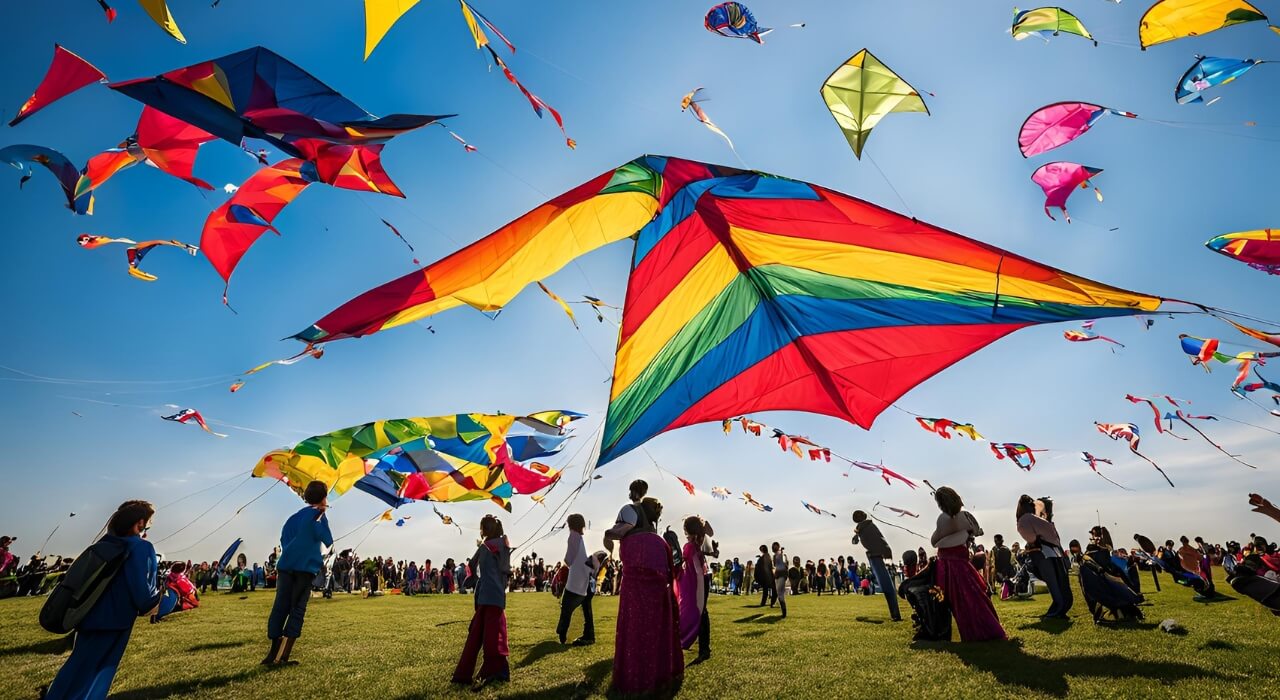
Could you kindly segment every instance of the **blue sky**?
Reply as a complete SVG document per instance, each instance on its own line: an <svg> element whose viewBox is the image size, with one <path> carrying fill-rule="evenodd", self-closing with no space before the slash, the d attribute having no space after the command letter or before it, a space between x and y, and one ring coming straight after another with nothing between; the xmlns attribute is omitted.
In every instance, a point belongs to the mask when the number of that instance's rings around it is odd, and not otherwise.
<svg viewBox="0 0 1280 700"><path fill-rule="evenodd" d="M1136 27L1145 4L1077 0L1071 8L1104 44L1069 37L1015 42L1005 32L1011 17L1006 3L861 3L761 0L749 3L762 25L779 27L762 45L716 37L702 28L703 4L672 0L626 3L480 1L476 3L519 47L509 64L525 84L564 115L576 152L476 50L453 3L422 3L404 17L365 64L360 1L295 3L172 3L189 44L179 46L127 0L112 26L89 0L5 4L0 19L22 28L1 45L0 103L16 109L40 79L55 41L89 59L115 80L154 74L260 44L277 51L374 113L459 113L448 125L481 150L468 155L438 127L403 135L386 147L384 163L408 200L315 187L276 219L283 238L266 237L243 259L230 289L236 316L220 304L221 282L207 262L160 249L147 260L154 284L128 277L122 249L79 250L77 233L197 241L204 218L256 165L232 145L217 141L202 148L195 172L219 188L208 195L148 167L124 172L99 191L94 217L72 217L52 179L42 171L19 192L16 172L0 191L10 233L0 272L8 331L0 364L62 383L0 372L7 490L0 531L21 538L16 551L27 555L70 510L81 514L61 528L48 551L78 552L119 501L138 496L162 504L248 471L264 452L307 436L374 419L465 412L568 408L592 414L577 430L585 442L604 418L615 331L587 320L580 335L537 290L520 295L496 321L462 308L431 319L435 335L416 325L332 346L324 359L266 371L233 396L227 376L298 349L280 340L363 290L412 270L409 253L378 221L386 217L412 241L424 262L443 256L550 198L643 152L736 164L723 142L677 108L681 94L704 85L708 111L752 168L822 184L1076 273L1128 288L1274 318L1276 281L1203 249L1213 234L1277 225L1273 165L1280 152L1280 71L1265 65L1219 91L1225 98L1211 107L1176 105L1172 89L1196 54L1280 59L1280 42L1259 24L1137 51ZM1179 485L1171 491L1151 468L1093 430L1093 421L1151 423L1147 409L1124 402L1124 393L1167 393L1193 400L1193 408L1280 430L1280 421L1228 394L1231 372L1193 369L1177 349L1177 333L1233 337L1214 319L1181 316L1144 331L1132 318L1101 322L1097 329L1128 347L1066 343L1056 325L1023 330L954 366L898 402L913 412L972 421L990 438L1052 449L1030 474L993 459L984 443L939 440L892 409L868 432L832 419L798 414L761 415L761 420L962 493L990 532L1010 532L1018 494L1055 495L1063 536L1078 537L1099 517L1120 536L1240 538L1262 525L1244 504L1251 490L1280 496L1276 435L1226 421L1206 429L1260 467L1255 473L1196 442L1147 434L1143 447ZM671 521L695 511L711 519L728 554L747 556L762 542L780 539L802 557L848 554L849 511L880 501L926 515L906 525L927 535L933 506L927 493L787 456L770 442L708 426L684 429L649 442L648 455L701 489L691 498L640 450L608 466L575 505L598 532L611 523L631 478L647 478ZM196 545L268 484L254 480L215 505L231 487L216 488L157 514L152 537L163 538L211 506L209 514L158 547L177 556L208 559L242 536L254 560L266 555L297 498L278 487ZM830 70L864 46L924 92L933 115L890 115L869 139L868 160L856 161L817 93ZM4 142L49 145L80 163L131 133L141 106L94 85L7 131ZM1050 156L1024 161L1016 147L1016 129L1034 108L1060 100L1087 100L1181 125L1112 119ZM439 526L426 504L414 504L407 528L378 527L360 550L422 560L464 555L474 536ZM1046 219L1030 172L1053 158L1100 167L1104 204L1082 192L1071 200L1074 224ZM548 281L561 296L623 299L630 251L624 242L586 257ZM346 533L382 510L381 504L355 491L335 502L333 530ZM223 441L159 418L168 403L196 408L231 436ZM705 494L714 485L749 491L776 509L767 515ZM523 498L505 522L519 541L546 517ZM1092 475L1076 456L1081 449L1116 461L1107 475L1135 490L1123 492ZM493 507L466 503L441 508L470 526ZM839 521L808 514L800 499L840 513ZM896 550L928 543L890 530ZM558 558L559 535L533 549Z"/></svg>

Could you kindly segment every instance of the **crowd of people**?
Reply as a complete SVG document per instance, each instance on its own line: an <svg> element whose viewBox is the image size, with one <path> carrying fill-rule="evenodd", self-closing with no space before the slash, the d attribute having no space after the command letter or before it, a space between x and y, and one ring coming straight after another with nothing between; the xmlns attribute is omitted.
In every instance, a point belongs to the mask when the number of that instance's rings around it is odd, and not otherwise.
<svg viewBox="0 0 1280 700"><path fill-rule="evenodd" d="M472 556L436 565L383 557L361 558L350 548L329 559L334 541L327 521L327 488L317 481L304 490L305 506L284 523L280 544L264 566L249 565L243 553L232 562L161 562L145 536L155 509L144 501L126 501L112 517L102 540L121 552L109 575L87 574L69 558L35 569L39 556L22 567L10 550L15 538L0 536L0 582L6 595L30 595L54 587L41 620L55 602L76 633L73 651L43 696L50 698L105 698L137 617L160 618L199 606L199 594L219 590L220 577L234 590L273 589L275 600L266 624L269 647L263 665L290 664L313 593L473 594L476 607L452 681L477 687L510 679L505 608L509 592L550 592L561 600L555 635L561 644L588 645L596 643L592 598L615 592L619 595L612 683L620 693L649 693L679 685L686 667L684 651L698 647L690 666L711 658L712 629L707 600L713 595L761 595L759 607L776 607L785 619L788 595L883 595L890 620L900 621L899 597L909 605L917 640L951 641L953 620L961 642L1007 639L992 598L1032 597L1042 585L1050 601L1044 619L1065 619L1074 607L1073 574L1092 619L1102 625L1142 619L1144 577L1158 590L1162 573L1203 600L1218 595L1213 572L1219 568L1232 589L1280 614L1280 556L1276 543L1253 533L1245 543L1210 544L1200 537L1168 539L1161 545L1138 533L1131 548L1117 547L1106 526L1091 527L1085 543L1064 540L1054 522L1052 499L1021 495L1011 515L1018 542L995 533L990 549L979 543L986 533L955 490L944 486L933 492L939 513L930 541L935 553L907 549L897 559L873 516L855 510L851 543L862 547L861 561L851 553L802 562L778 542L760 546L758 557L723 561L712 524L695 514L659 534L663 507L641 479L631 483L629 499L603 537L604 549L588 554L585 519L579 513L568 516L565 556L550 566L535 552L512 564L512 549L499 519L489 514L480 521L481 540ZM81 610L56 593L64 587L80 592L101 588ZM1252 493L1251 508L1280 522L1280 508ZM571 643L569 631L580 610L583 631ZM92 547L79 558L91 559Z"/></svg>

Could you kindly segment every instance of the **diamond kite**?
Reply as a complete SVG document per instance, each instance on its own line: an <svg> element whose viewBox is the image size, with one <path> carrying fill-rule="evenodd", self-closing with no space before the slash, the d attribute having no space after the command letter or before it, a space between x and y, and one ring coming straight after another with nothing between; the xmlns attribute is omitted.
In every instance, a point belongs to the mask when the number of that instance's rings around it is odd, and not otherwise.
<svg viewBox="0 0 1280 700"><path fill-rule="evenodd" d="M897 112L922 112L929 115L928 108L917 91L864 48L835 70L822 85L821 94L828 108L843 132L856 157L860 159L865 143L871 132L885 115Z"/></svg>

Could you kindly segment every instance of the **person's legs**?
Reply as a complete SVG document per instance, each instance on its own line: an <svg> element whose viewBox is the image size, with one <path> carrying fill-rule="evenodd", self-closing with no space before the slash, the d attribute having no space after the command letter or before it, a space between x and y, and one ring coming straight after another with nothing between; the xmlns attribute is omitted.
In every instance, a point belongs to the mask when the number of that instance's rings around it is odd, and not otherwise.
<svg viewBox="0 0 1280 700"><path fill-rule="evenodd" d="M1074 598L1070 583L1069 568L1068 561L1064 558L1056 558L1053 562L1056 566L1058 578L1058 586L1061 596L1061 602L1059 605L1058 614L1065 617L1073 606Z"/></svg>
<svg viewBox="0 0 1280 700"><path fill-rule="evenodd" d="M781 613L784 618L787 616L786 599L786 587L787 583L785 578L779 578L775 580L776 598L781 609Z"/></svg>
<svg viewBox="0 0 1280 700"><path fill-rule="evenodd" d="M1062 614L1063 596L1061 589L1061 583L1062 579L1059 574L1059 568L1056 561L1046 557L1040 551L1033 551L1030 555L1037 577L1044 581L1048 587L1052 603L1044 615L1051 617Z"/></svg>
<svg viewBox="0 0 1280 700"><path fill-rule="evenodd" d="M482 608L477 607L473 615L464 647L451 681L452 683L470 684L474 676L476 661L481 648L484 637L484 625Z"/></svg>
<svg viewBox="0 0 1280 700"><path fill-rule="evenodd" d="M873 571L883 593L892 619L896 621L901 619L897 597L890 574L883 559L879 557L868 558Z"/></svg>
<svg viewBox="0 0 1280 700"><path fill-rule="evenodd" d="M762 599L761 597L760 607L764 607L766 604L770 604L770 596L772 592L776 599L776 593L771 585L770 587L761 586Z"/></svg>
<svg viewBox="0 0 1280 700"><path fill-rule="evenodd" d="M44 697L50 700L76 699L105 700L131 635L131 629L117 631L77 631L73 651L59 671Z"/></svg>
<svg viewBox="0 0 1280 700"><path fill-rule="evenodd" d="M708 577L704 579L704 599L707 603L703 608L700 622L698 639L699 647L698 658L707 658L711 657L710 638L709 599L710 579Z"/></svg>
<svg viewBox="0 0 1280 700"><path fill-rule="evenodd" d="M584 621L583 632L579 640L585 642L594 642L595 638L592 605L593 593L589 591L583 602L582 607Z"/></svg>
<svg viewBox="0 0 1280 700"><path fill-rule="evenodd" d="M288 576L291 580L290 585L292 590L289 605L288 619L283 630L283 636L293 639L300 637L304 621L306 610L310 597L310 583L313 576L304 572L288 572Z"/></svg>
<svg viewBox="0 0 1280 700"><path fill-rule="evenodd" d="M585 596L581 596L565 590L562 595L560 615L556 630L556 634L561 644L566 644L567 634L571 621L573 610L585 601Z"/></svg>
<svg viewBox="0 0 1280 700"><path fill-rule="evenodd" d="M267 623L267 637L273 641L278 639L284 635L284 630L292 605L292 593L291 589L292 579L281 572L278 579L274 600Z"/></svg>
<svg viewBox="0 0 1280 700"><path fill-rule="evenodd" d="M508 649L505 609L494 606L483 606L483 640L484 658L479 674L481 680L509 680Z"/></svg>

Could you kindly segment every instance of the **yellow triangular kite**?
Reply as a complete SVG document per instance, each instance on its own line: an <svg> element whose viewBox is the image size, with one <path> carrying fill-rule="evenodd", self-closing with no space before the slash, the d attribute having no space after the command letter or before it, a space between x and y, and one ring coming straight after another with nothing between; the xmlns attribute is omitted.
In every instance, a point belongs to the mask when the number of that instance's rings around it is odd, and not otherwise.
<svg viewBox="0 0 1280 700"><path fill-rule="evenodd" d="M420 0L365 0L366 35L365 40L364 60L368 59L372 52L391 28L400 18L417 4Z"/></svg>

